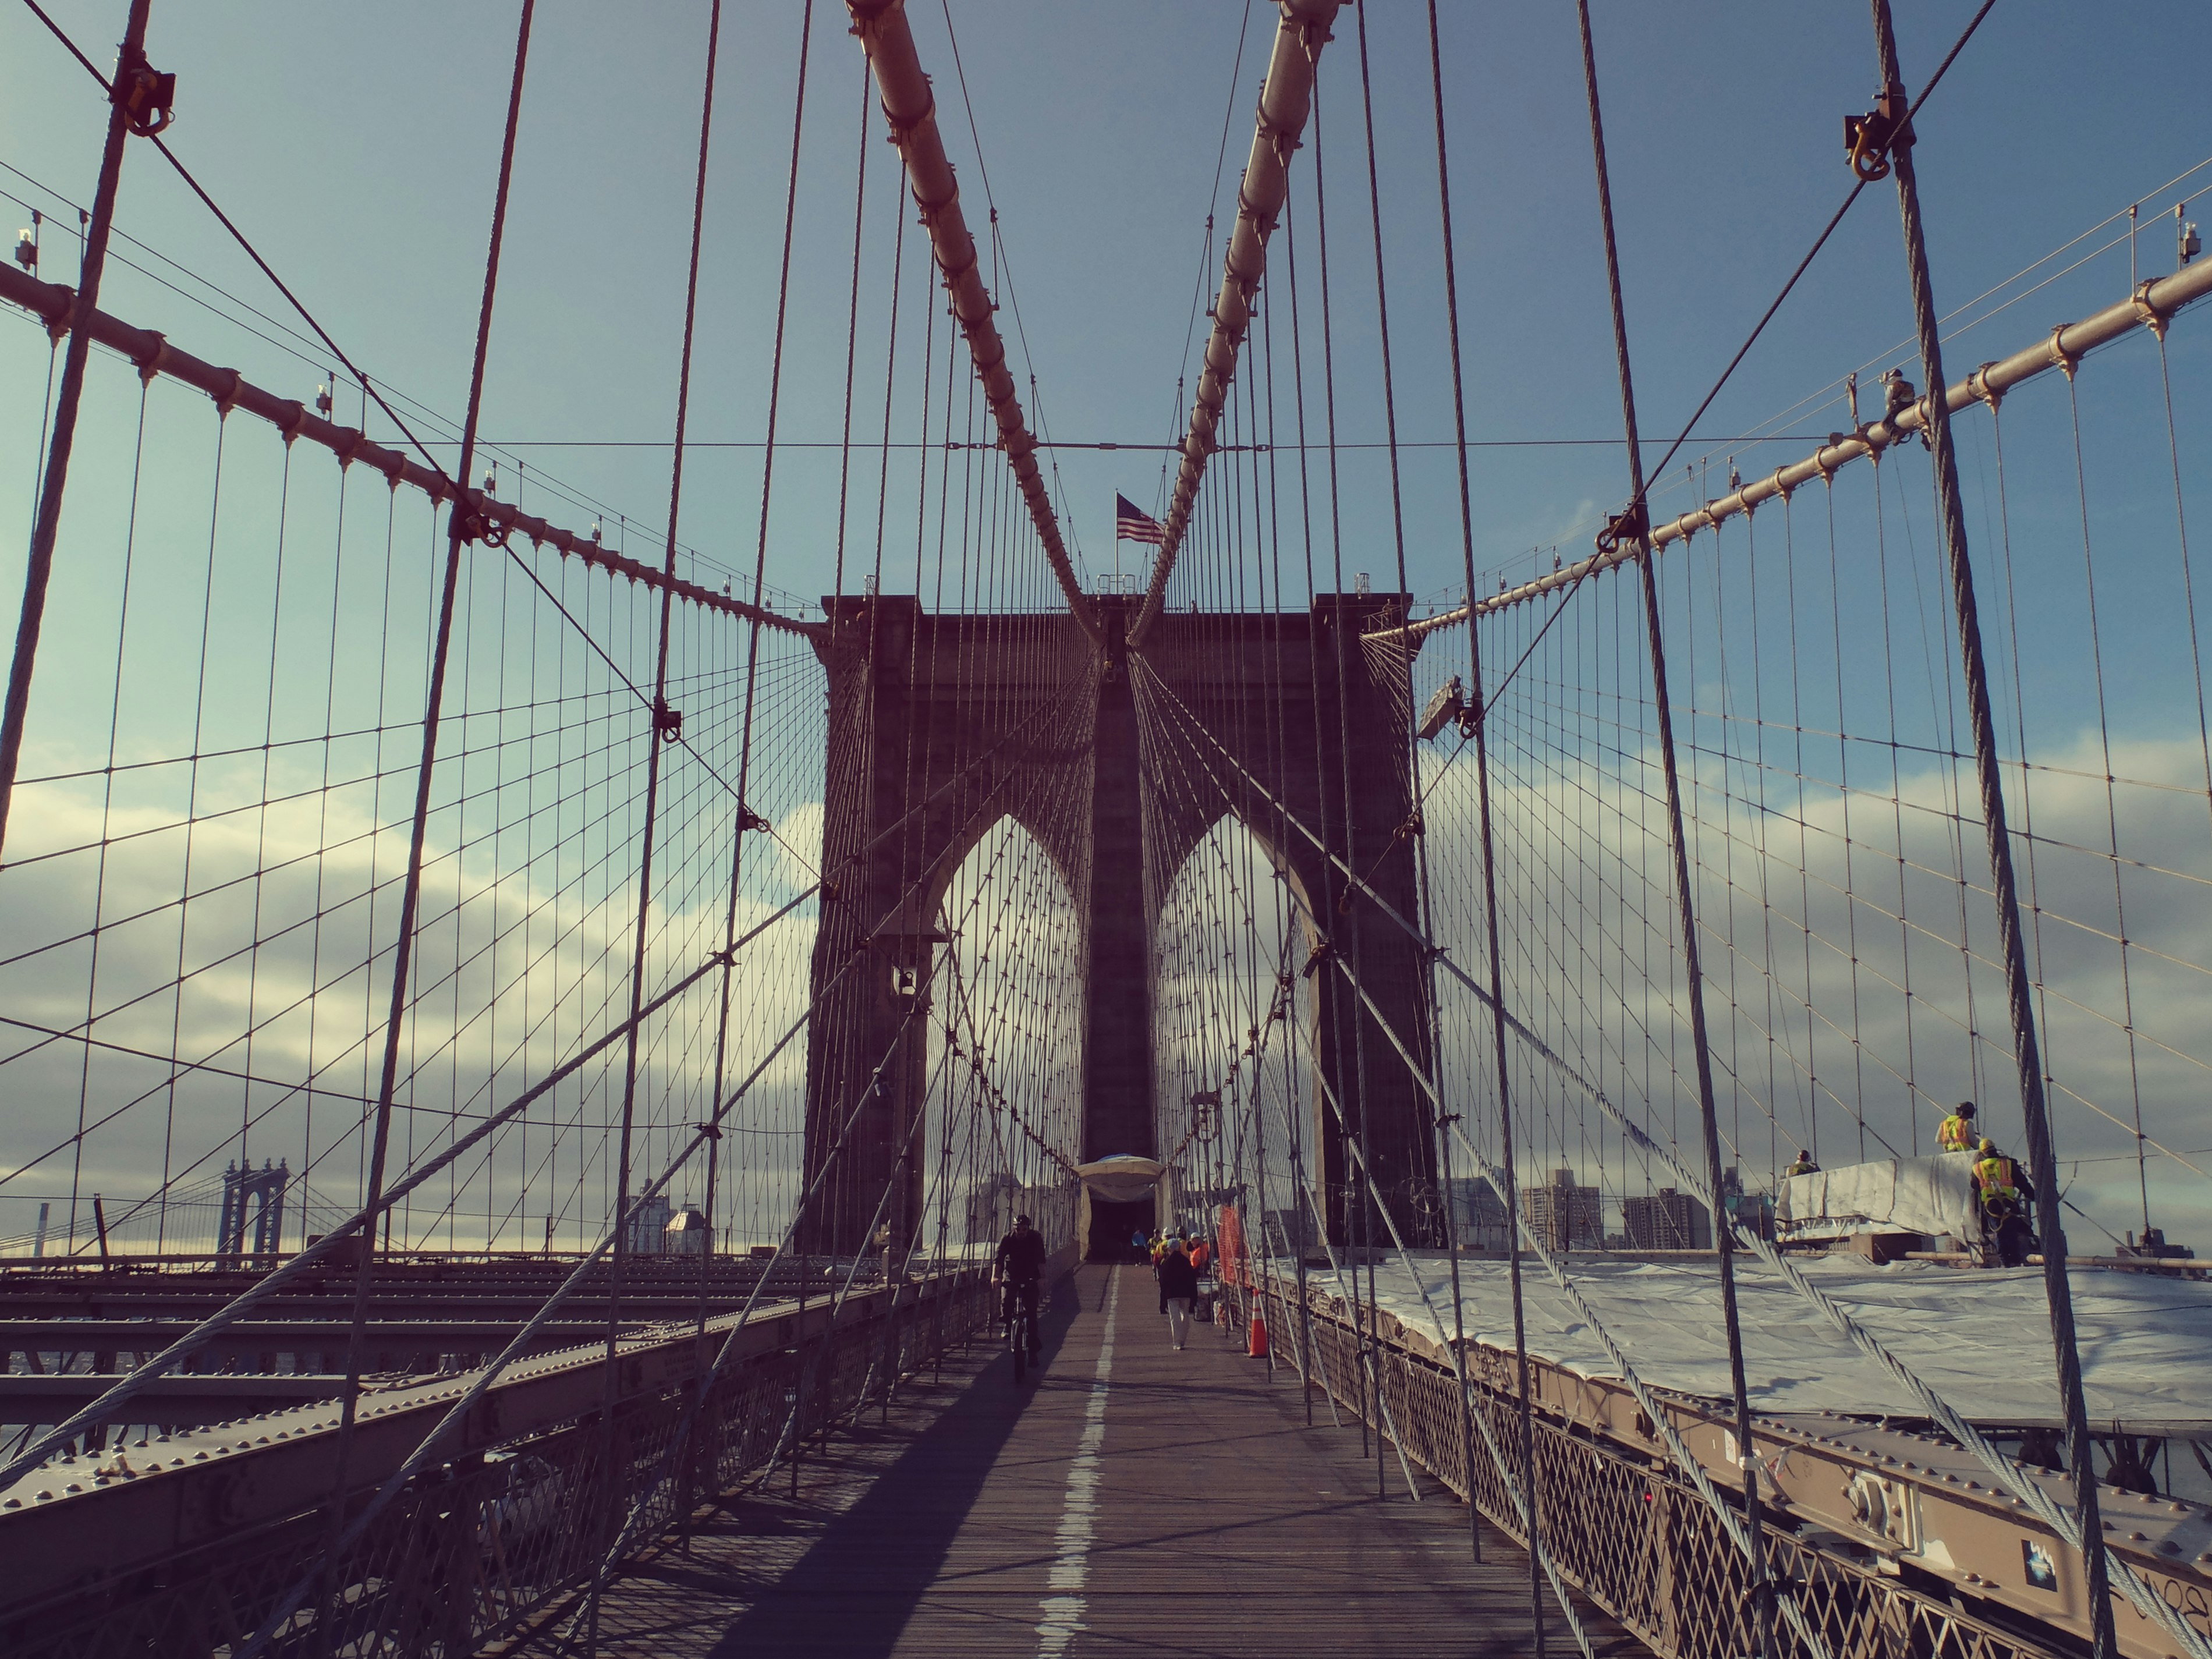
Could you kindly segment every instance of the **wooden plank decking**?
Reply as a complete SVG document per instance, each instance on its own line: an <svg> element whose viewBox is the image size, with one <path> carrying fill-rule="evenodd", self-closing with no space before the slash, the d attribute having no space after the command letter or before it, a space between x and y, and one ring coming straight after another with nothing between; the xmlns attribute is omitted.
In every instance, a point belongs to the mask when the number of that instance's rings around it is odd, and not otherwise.
<svg viewBox="0 0 2212 1659"><path fill-rule="evenodd" d="M866 1424L805 1465L796 1500L779 1477L773 1491L733 1501L696 1536L690 1555L666 1549L611 1587L602 1610L601 1654L687 1659L743 1656L1062 1656L1522 1655L1533 1652L1525 1556L1486 1528L1483 1565L1471 1562L1465 1508L1424 1478L1424 1502L1410 1502L1394 1458L1383 1501L1355 1424L1336 1427L1318 1394L1310 1429L1297 1380L1232 1350L1218 1327L1195 1326L1183 1352L1170 1348L1148 1273L1088 1267L1060 1285L1045 1319L1048 1364L1042 1380L1017 1386L1006 1355L985 1346L902 1393L886 1425ZM1602 1652L1643 1651L1584 1609ZM1547 1614L1551 1654L1573 1652L1554 1609ZM552 1652L544 1638L519 1650Z"/></svg>

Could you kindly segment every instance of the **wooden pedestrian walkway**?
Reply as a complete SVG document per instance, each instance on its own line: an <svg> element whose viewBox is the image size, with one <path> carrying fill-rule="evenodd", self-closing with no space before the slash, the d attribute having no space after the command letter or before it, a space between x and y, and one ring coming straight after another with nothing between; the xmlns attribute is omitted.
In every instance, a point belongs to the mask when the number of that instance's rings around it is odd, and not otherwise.
<svg viewBox="0 0 2212 1659"><path fill-rule="evenodd" d="M1483 1565L1472 1563L1465 1508L1424 1478L1422 1502L1411 1502L1394 1458L1383 1500L1356 1424L1336 1426L1318 1393L1310 1428L1297 1376L1244 1358L1215 1326L1194 1326L1185 1350L1171 1348L1148 1272L1089 1267L1062 1284L1048 1300L1044 1376L1017 1385L1007 1355L981 1345L937 1382L918 1379L881 1425L866 1423L804 1466L795 1500L785 1485L729 1504L684 1553L669 1548L613 1585L602 1608L600 1653L685 1659L748 1656L1094 1656L1406 1655L1520 1656L1533 1652L1525 1556L1486 1528ZM1605 1652L1641 1652L1611 1627L1593 1623ZM1547 1617L1552 1654L1574 1650L1553 1610Z"/></svg>

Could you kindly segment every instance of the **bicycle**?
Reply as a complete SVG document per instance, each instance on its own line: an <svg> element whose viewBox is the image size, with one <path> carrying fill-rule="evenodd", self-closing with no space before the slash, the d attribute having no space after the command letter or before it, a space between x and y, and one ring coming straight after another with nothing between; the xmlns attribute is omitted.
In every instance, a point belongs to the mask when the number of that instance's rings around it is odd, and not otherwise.
<svg viewBox="0 0 2212 1659"><path fill-rule="evenodd" d="M1012 1355L1014 1379L1018 1383L1024 1381L1029 1369L1041 1362L1041 1340L1037 1320L1037 1287L1035 1284L1006 1285L1002 1319L1006 1328L1008 1346Z"/></svg>

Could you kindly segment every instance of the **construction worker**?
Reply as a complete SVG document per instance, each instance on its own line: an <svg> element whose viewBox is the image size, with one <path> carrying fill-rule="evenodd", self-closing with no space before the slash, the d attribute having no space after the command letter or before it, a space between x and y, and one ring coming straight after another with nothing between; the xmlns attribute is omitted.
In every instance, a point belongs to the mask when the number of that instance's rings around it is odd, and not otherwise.
<svg viewBox="0 0 2212 1659"><path fill-rule="evenodd" d="M1820 1172L1820 1167L1808 1150L1800 1150L1795 1161L1785 1171L1786 1176L1795 1177Z"/></svg>
<svg viewBox="0 0 2212 1659"><path fill-rule="evenodd" d="M1937 1131L1939 1151L1946 1152L1974 1152L1981 1133L1976 1122L1976 1108L1972 1101L1960 1103L1955 1111L1942 1121Z"/></svg>
<svg viewBox="0 0 2212 1659"><path fill-rule="evenodd" d="M2033 1239L2027 1218L2026 1174L2009 1158L2000 1153L1990 1139L1980 1139L1973 1173L1974 1187L1984 1219L1986 1239L1993 1245L2000 1264L2007 1267L2024 1265Z"/></svg>

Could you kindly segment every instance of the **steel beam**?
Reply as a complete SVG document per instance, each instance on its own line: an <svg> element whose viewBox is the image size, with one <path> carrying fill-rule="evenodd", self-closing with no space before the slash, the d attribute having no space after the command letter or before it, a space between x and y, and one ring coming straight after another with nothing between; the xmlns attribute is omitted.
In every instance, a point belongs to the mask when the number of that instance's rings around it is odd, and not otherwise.
<svg viewBox="0 0 2212 1659"><path fill-rule="evenodd" d="M919 59L902 0L848 0L855 33L866 50L894 143L898 149L954 314L963 334L1006 454L1054 573L1073 615L1094 642L1101 641L1098 623L1074 571L1035 453L1039 441L1027 428L1005 346L994 319L997 305L982 282L976 246L961 209L957 183L935 121L933 95Z"/></svg>
<svg viewBox="0 0 2212 1659"><path fill-rule="evenodd" d="M455 495L453 481L353 429L324 419L301 404L247 382L237 370L219 368L171 345L160 331L134 327L104 312L94 311L88 331L89 338L133 362L143 380L162 374L207 393L223 410L241 410L274 425L289 440L305 440L327 448L345 465L361 461L381 473L390 485L409 484L441 503ZM656 590L665 589L688 603L811 639L824 633L823 625L796 620L664 574L655 567L630 559L477 489L462 492L495 530L520 534L614 574ZM11 267L0 266L0 299L38 315L57 339L70 329L75 295L66 285L46 283Z"/></svg>
<svg viewBox="0 0 2212 1659"><path fill-rule="evenodd" d="M89 1586L329 1501L337 1444L338 1404L326 1392L320 1401L137 1446L46 1462L0 1492L0 1558L9 1563L0 1613ZM737 1359L797 1346L824 1333L839 1316L827 1301L801 1311L790 1302L761 1306L749 1320L732 1316L622 1340L614 1362L619 1404L681 1389L708 1370L726 1334ZM513 1364L489 1390L444 1453L454 1463L574 1421L605 1405L608 1361L596 1343ZM405 1460L476 1378L468 1373L363 1394L346 1477L349 1489L372 1488ZM907 1304L957 1293L976 1269L939 1274L898 1288ZM878 1288L847 1297L840 1322L847 1327L882 1316L892 1292Z"/></svg>
<svg viewBox="0 0 2212 1659"><path fill-rule="evenodd" d="M1224 252L1224 265L1177 477L1164 526L1164 533L1142 608L1130 632L1129 644L1138 646L1160 611L1165 587L1183 540L1237 368L1266 268L1267 243L1287 198L1289 156L1299 145L1310 110L1317 61L1342 0L1279 0L1279 19L1271 60L1258 104L1255 138L1239 188L1237 218Z"/></svg>
<svg viewBox="0 0 2212 1659"><path fill-rule="evenodd" d="M2140 283L2130 298L2058 328L2037 343L1983 367L1947 388L1946 406L1954 414L1977 402L1996 403L2008 390L2056 368L2071 371L2088 352L2144 326L2160 334L2178 310L2212 291L2212 259L2205 259L2161 279ZM1928 399L1923 396L1890 417L1823 447L1810 455L1662 524L1655 524L1649 541L1655 550L1756 508L1817 478L1827 478L1849 462L1873 455L1926 428ZM1633 539L1624 538L1620 545L1487 598L1429 618L1366 634L1367 640L1417 640L1437 629L1526 603L1635 559Z"/></svg>

